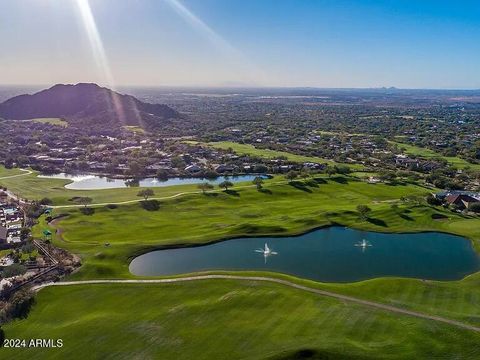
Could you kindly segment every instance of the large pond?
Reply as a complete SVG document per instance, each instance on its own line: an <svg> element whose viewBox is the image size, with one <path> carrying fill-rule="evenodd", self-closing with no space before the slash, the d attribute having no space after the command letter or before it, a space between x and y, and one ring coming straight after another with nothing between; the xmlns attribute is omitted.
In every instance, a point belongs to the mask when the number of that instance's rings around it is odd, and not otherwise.
<svg viewBox="0 0 480 360"><path fill-rule="evenodd" d="M330 227L294 237L239 238L203 246L161 250L150 252L135 258L130 265L131 273L141 276L170 275L211 270L258 270L278 272L324 282L349 282L388 276L443 280L457 280L480 269L480 261L469 240L461 237L440 233L392 234L366 232L340 227ZM265 248L265 243L273 254L265 255L261 250Z"/></svg>
<svg viewBox="0 0 480 360"><path fill-rule="evenodd" d="M191 177L181 178L170 178L164 181L153 178L147 178L137 181L125 179L115 179L93 175L74 175L62 173L51 175L40 175L37 177L41 178L60 179L71 180L72 182L66 185L64 188L78 190L93 190L119 188L134 187L163 187L177 185L196 184L204 182L208 182L212 184L217 185L223 181L228 180L234 183L239 182L252 181L259 174L253 174L234 176L220 176L214 179L196 178ZM269 178L265 175L259 175L264 178Z"/></svg>

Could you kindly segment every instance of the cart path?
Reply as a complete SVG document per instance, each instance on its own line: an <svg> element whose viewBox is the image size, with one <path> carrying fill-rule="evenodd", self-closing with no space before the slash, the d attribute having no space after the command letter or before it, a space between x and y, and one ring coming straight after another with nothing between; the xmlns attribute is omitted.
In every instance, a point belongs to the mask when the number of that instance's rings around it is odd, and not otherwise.
<svg viewBox="0 0 480 360"><path fill-rule="evenodd" d="M42 284L32 288L37 291L43 288L53 286L70 286L92 284L145 284L168 283L177 283L189 281L194 281L214 279L249 281L257 281L274 283L323 296L378 309L390 312L432 321L441 322L464 329L476 332L480 332L480 327L475 326L458 321L442 317L409 310L377 302L362 299L333 292L310 287L286 280L271 277L255 276L225 275L202 275L163 279L143 279L107 280L94 280L70 281Z"/></svg>
<svg viewBox="0 0 480 360"><path fill-rule="evenodd" d="M18 170L25 172L21 174L12 175L1 177L0 176L0 180L8 179L18 177L29 175L33 173L32 171L24 169L20 169L20 167Z"/></svg>
<svg viewBox="0 0 480 360"><path fill-rule="evenodd" d="M199 195L203 194L202 191L187 191L185 192L181 192L166 196L162 197L149 197L148 200L167 200L189 195ZM102 206L111 205L120 205L131 204L140 202L145 200L142 198L140 199L135 199L117 202L94 203L87 205L90 207ZM79 208L85 206L81 204L70 204L68 205L50 205L49 208L57 209L74 208ZM275 186L287 184L288 181L269 182L267 185L271 186ZM241 185L234 188L234 189L253 188L257 185ZM207 192L207 194L225 192L221 189L215 189Z"/></svg>

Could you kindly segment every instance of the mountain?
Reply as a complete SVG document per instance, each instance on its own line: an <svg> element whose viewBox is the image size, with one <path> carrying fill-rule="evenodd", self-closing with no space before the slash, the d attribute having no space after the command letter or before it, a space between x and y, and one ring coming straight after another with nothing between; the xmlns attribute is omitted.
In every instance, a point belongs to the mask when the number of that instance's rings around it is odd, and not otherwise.
<svg viewBox="0 0 480 360"><path fill-rule="evenodd" d="M124 95L92 83L81 83L74 85L57 84L50 88L31 95L20 95L12 98L0 104L0 118L18 120L37 118L63 118L72 125L81 126L89 126L95 128L118 127L126 125L137 126L144 128L157 128L167 121L181 117L178 112L166 105L145 103L129 95Z"/></svg>

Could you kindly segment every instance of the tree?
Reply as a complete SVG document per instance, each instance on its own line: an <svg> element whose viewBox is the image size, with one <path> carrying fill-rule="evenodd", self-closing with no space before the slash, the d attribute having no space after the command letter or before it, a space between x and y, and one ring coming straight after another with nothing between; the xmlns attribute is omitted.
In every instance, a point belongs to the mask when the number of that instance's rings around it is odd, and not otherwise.
<svg viewBox="0 0 480 360"><path fill-rule="evenodd" d="M128 174L137 179L142 178L145 174L145 162L141 159L136 159L128 162Z"/></svg>
<svg viewBox="0 0 480 360"><path fill-rule="evenodd" d="M165 169L159 169L156 174L156 178L161 181L165 181L169 179L168 178L169 172Z"/></svg>
<svg viewBox="0 0 480 360"><path fill-rule="evenodd" d="M31 231L32 230L28 227L22 227L20 232L20 236L22 240L23 241L28 239L30 235Z"/></svg>
<svg viewBox="0 0 480 360"><path fill-rule="evenodd" d="M225 189L225 191L227 191L229 187L233 187L234 184L230 181L226 180L222 182L218 185L218 186Z"/></svg>
<svg viewBox="0 0 480 360"><path fill-rule="evenodd" d="M41 199L40 202L41 205L50 205L54 202L49 198L45 197Z"/></svg>
<svg viewBox="0 0 480 360"><path fill-rule="evenodd" d="M263 182L264 182L262 177L257 176L257 177L254 178L252 182L255 186L256 185L257 190L263 189L262 188Z"/></svg>
<svg viewBox="0 0 480 360"><path fill-rule="evenodd" d="M26 318L31 308L35 301L34 294L30 289L21 289L14 294L10 299L7 306L3 310L2 316L6 318L5 320L9 320L17 318Z"/></svg>
<svg viewBox="0 0 480 360"><path fill-rule="evenodd" d="M426 200L428 204L434 206L438 206L442 204L442 202L431 194L429 194L428 196L427 194Z"/></svg>
<svg viewBox="0 0 480 360"><path fill-rule="evenodd" d="M266 165L262 164L258 164L254 166L253 171L255 173L264 174L268 172L268 167Z"/></svg>
<svg viewBox="0 0 480 360"><path fill-rule="evenodd" d="M172 167L179 169L183 169L186 165L185 161L180 156L176 156L170 159Z"/></svg>
<svg viewBox="0 0 480 360"><path fill-rule="evenodd" d="M202 193L205 194L207 190L211 190L215 187L211 184L206 182L205 183L201 183L197 186L201 191L202 189Z"/></svg>
<svg viewBox="0 0 480 360"><path fill-rule="evenodd" d="M207 179L216 179L219 175L215 170L209 169L205 169L207 170L203 171L203 177Z"/></svg>
<svg viewBox="0 0 480 360"><path fill-rule="evenodd" d="M298 177L298 172L292 170L288 172L285 176L288 181L289 179L289 182L291 182Z"/></svg>
<svg viewBox="0 0 480 360"><path fill-rule="evenodd" d="M154 191L151 189L147 188L140 190L137 194L137 196L145 198L144 199L144 200L148 200L149 197L154 195Z"/></svg>
<svg viewBox="0 0 480 360"><path fill-rule="evenodd" d="M340 166L335 166L335 168L336 172L342 175L346 175L350 173L351 173L351 169L347 166L345 165L338 165Z"/></svg>
<svg viewBox="0 0 480 360"><path fill-rule="evenodd" d="M469 207L469 210L473 212L478 214L479 212L480 214L480 202L474 202L476 203L472 203Z"/></svg>
<svg viewBox="0 0 480 360"><path fill-rule="evenodd" d="M336 168L331 166L327 166L325 170L326 174L327 173L329 177L336 174L337 173L337 169Z"/></svg>
<svg viewBox="0 0 480 360"><path fill-rule="evenodd" d="M366 220L368 218L368 214L372 211L371 210L368 206L364 205L358 205L356 209L360 216L360 217L362 220Z"/></svg>
<svg viewBox="0 0 480 360"><path fill-rule="evenodd" d="M25 274L27 270L25 266L17 263L8 266L3 269L2 275L5 279L11 277Z"/></svg>
<svg viewBox="0 0 480 360"><path fill-rule="evenodd" d="M88 197L80 197L76 199L76 203L77 202L82 205L84 205L84 209L85 208L90 204L93 202L92 198Z"/></svg>
<svg viewBox="0 0 480 360"><path fill-rule="evenodd" d="M308 179L311 175L311 173L310 169L306 168L302 170L300 174L300 177L304 179Z"/></svg>
<svg viewBox="0 0 480 360"><path fill-rule="evenodd" d="M395 181L396 177L396 175L395 173L391 171L385 170L386 171L381 171L379 175L380 180L391 183Z"/></svg>

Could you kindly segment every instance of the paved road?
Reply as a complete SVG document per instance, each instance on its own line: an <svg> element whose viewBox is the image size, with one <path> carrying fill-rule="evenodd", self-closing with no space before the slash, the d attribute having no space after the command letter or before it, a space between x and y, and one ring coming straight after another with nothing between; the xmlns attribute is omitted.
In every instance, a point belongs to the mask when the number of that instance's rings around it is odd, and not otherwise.
<svg viewBox="0 0 480 360"><path fill-rule="evenodd" d="M445 323L454 326L471 331L480 332L480 327L473 326L462 322L442 317L408 310L376 302L361 299L328 291L317 289L302 285L289 281L270 277L226 275L200 275L176 278L144 280L140 279L110 280L99 280L69 281L43 284L33 287L37 291L43 288L51 286L71 286L87 284L103 284L116 283L124 284L139 283L144 284L167 283L172 283L203 280L210 279L225 279L247 281L259 281L279 284L315 294L370 307L394 313L411 316L422 319Z"/></svg>

